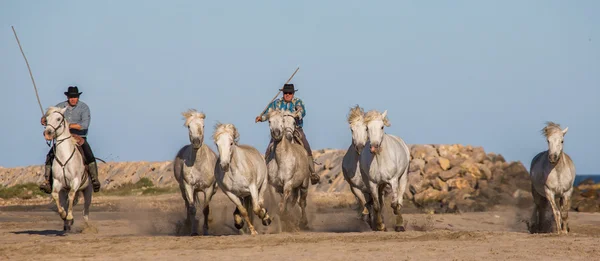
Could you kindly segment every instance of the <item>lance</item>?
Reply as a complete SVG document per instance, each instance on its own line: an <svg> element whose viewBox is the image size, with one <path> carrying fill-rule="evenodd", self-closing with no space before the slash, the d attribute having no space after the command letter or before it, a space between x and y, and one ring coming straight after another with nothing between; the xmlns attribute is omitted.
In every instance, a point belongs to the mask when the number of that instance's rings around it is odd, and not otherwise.
<svg viewBox="0 0 600 261"><path fill-rule="evenodd" d="M267 109L272 102L278 97L281 92L281 90L279 90L277 94L274 97L267 105L264 109L257 117L260 117ZM291 76L286 82L284 85L289 83L299 69L299 67L297 67L297 68Z"/></svg>
<svg viewBox="0 0 600 261"><path fill-rule="evenodd" d="M19 40L16 32L13 26L11 26L12 29L21 52L25 60L27 67L29 71L30 76L33 83L34 89L37 99L42 115L44 115L43 107L42 106L40 100L35 82L27 59L24 53Z"/></svg>

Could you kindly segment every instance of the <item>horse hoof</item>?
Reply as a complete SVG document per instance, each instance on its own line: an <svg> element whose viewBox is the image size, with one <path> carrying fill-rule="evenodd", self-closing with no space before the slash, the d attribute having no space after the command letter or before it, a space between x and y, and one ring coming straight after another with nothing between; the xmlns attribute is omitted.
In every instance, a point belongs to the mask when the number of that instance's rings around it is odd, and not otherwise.
<svg viewBox="0 0 600 261"><path fill-rule="evenodd" d="M265 218L267 219L263 219L262 222L263 226L268 226L271 224L272 220L269 218Z"/></svg>
<svg viewBox="0 0 600 261"><path fill-rule="evenodd" d="M240 230L244 227L244 223L243 221L239 223L235 223L235 228Z"/></svg>
<svg viewBox="0 0 600 261"><path fill-rule="evenodd" d="M395 229L396 232L402 232L406 231L405 227L403 226L396 226Z"/></svg>

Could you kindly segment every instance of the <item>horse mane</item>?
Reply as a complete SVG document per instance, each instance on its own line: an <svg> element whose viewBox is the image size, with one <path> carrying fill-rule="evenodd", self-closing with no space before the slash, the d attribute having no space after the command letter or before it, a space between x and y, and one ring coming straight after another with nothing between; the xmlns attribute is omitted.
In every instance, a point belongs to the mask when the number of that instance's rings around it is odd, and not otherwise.
<svg viewBox="0 0 600 261"><path fill-rule="evenodd" d="M235 144L237 145L238 144L240 135L236 128L233 124L229 124L217 123L214 127L213 137L213 141L216 143L220 135L224 134L228 134L232 136Z"/></svg>
<svg viewBox="0 0 600 261"><path fill-rule="evenodd" d="M351 109L347 117L347 120L349 124L353 124L360 121L364 121L364 110L358 105L354 106L356 107L351 108Z"/></svg>
<svg viewBox="0 0 600 261"><path fill-rule="evenodd" d="M61 108L52 106L50 106L47 110L44 116L46 117L55 112L60 112Z"/></svg>
<svg viewBox="0 0 600 261"><path fill-rule="evenodd" d="M184 126L188 127L192 119L196 118L205 119L205 115L203 112L199 112L194 109L190 109L182 113L186 120L184 124Z"/></svg>
<svg viewBox="0 0 600 261"><path fill-rule="evenodd" d="M549 122L546 122L546 126L541 131L543 135L547 138L553 134L557 132L562 132L560 125L551 121L547 121Z"/></svg>
<svg viewBox="0 0 600 261"><path fill-rule="evenodd" d="M367 112L365 116L364 115L364 120L366 124L374 120L382 120L384 125L388 127L390 126L390 123L386 116L385 118L382 117L382 113L376 110L372 110L368 112Z"/></svg>

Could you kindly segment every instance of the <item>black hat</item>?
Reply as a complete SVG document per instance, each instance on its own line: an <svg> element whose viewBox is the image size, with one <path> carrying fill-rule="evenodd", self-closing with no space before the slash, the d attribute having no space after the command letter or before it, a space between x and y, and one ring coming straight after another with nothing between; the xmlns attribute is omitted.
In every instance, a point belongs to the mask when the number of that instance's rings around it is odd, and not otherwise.
<svg viewBox="0 0 600 261"><path fill-rule="evenodd" d="M69 97L79 97L82 93L81 91L80 93L77 86L69 86L67 92L64 92L65 95Z"/></svg>
<svg viewBox="0 0 600 261"><path fill-rule="evenodd" d="M294 85L292 84L284 84L284 87L279 90L284 92L282 93L293 93L298 90L296 89L294 89Z"/></svg>

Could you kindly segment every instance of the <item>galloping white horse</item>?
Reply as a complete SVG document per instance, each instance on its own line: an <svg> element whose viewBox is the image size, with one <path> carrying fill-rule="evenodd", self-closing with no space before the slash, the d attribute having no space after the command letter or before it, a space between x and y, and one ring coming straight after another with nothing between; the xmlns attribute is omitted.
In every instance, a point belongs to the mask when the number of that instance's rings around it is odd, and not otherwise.
<svg viewBox="0 0 600 261"><path fill-rule="evenodd" d="M93 188L89 174L87 173L83 158L83 153L77 149L76 141L71 135L68 127L69 125L64 116L67 107L63 108L49 107L45 114L46 120L46 126L44 132L44 136L46 140L54 140L54 145L55 155L52 167L53 176L52 191L51 195L56 203L59 215L64 221L64 231L69 233L74 222L73 217L73 206L77 192L83 191L84 197L84 203L83 216L86 223L89 221L89 208L91 204Z"/></svg>
<svg viewBox="0 0 600 261"><path fill-rule="evenodd" d="M219 155L215 169L215 177L219 187L230 199L237 206L234 213L235 227L241 231L244 225L244 219L252 235L258 234L253 226L252 221L248 212L251 202L253 211L262 221L263 226L270 226L271 220L264 206L264 191L268 189L267 174L267 167L264 159L256 148L246 145L238 145L239 137L239 133L233 124L222 124L220 123L215 126L213 137L214 142L218 148Z"/></svg>
<svg viewBox="0 0 600 261"><path fill-rule="evenodd" d="M372 200L369 189L365 184L362 177L359 166L359 157L368 140L367 126L364 121L364 110L357 105L351 109L348 115L347 120L349 124L352 135L352 142L343 158L342 167L343 176L348 183L352 192L356 198L360 206L359 212L363 219L371 225L371 217L369 208L372 206Z"/></svg>
<svg viewBox="0 0 600 261"><path fill-rule="evenodd" d="M178 182L187 210L187 218L186 222L191 222L191 236L198 235L198 221L196 218L196 206L199 202L198 193L203 192L204 196L204 204L203 208L204 220L203 230L205 236L208 234L209 206L212 196L216 193L216 183L214 175L216 160L216 155L204 142L204 126L205 114L194 110L189 110L181 114L186 118L184 126L188 128L190 144L183 146L179 151L174 159L173 168L175 178Z"/></svg>
<svg viewBox="0 0 600 261"><path fill-rule="evenodd" d="M282 197L279 206L281 214L287 214L290 202L294 207L297 201L301 209L300 228L305 229L309 226L306 213L307 197L309 182L310 170L307 163L308 157L306 150L300 144L293 142L293 135L295 128L295 119L296 113L278 109L274 110L270 109L267 115L272 138L276 141L275 150L275 160L269 161L269 182Z"/></svg>
<svg viewBox="0 0 600 261"><path fill-rule="evenodd" d="M563 150L564 137L568 130L568 127L562 130L558 124L548 121L542 131L547 140L548 146L548 150L541 152L534 157L531 163L530 170L530 176L532 184L532 192L535 204L530 223L530 232L535 233L540 232L540 226L548 203L549 201L551 207L555 224L556 233L562 233L566 234L569 232L568 223L568 212L570 208L571 196L573 189L573 183L576 175L574 163L568 155ZM558 207L555 198L556 196L560 197Z"/></svg>
<svg viewBox="0 0 600 261"><path fill-rule="evenodd" d="M360 168L365 184L368 184L370 193L373 199L373 207L376 218L376 229L380 231L386 230L382 215L382 211L385 186L390 185L392 190L392 201L391 206L396 216L396 220L395 231L405 231L402 217L400 211L402 207L402 200L407 184L407 176L410 160L410 153L408 147L401 138L384 133L384 126L390 126L389 120L386 118L387 110L381 113L375 110L370 110L365 116L365 122L367 126L368 136L368 146L365 146L360 156Z"/></svg>

